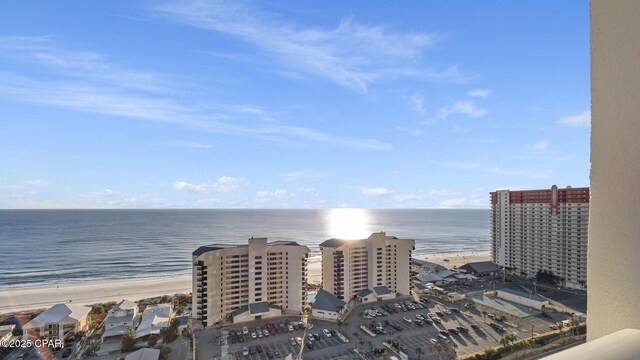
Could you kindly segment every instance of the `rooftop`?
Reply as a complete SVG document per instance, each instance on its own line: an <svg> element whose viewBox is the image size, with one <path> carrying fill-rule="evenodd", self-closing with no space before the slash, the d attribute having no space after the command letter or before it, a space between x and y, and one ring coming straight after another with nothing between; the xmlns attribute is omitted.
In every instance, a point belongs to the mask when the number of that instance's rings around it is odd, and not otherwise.
<svg viewBox="0 0 640 360"><path fill-rule="evenodd" d="M345 302L336 297L335 295L323 289L320 289L317 294L313 306L312 304L312 309L336 312L340 308L345 307Z"/></svg>
<svg viewBox="0 0 640 360"><path fill-rule="evenodd" d="M249 244L211 244L202 246L193 251L192 256L198 256L208 252L220 250L225 249L240 247L247 247ZM269 246L301 246L300 244L294 241L275 241L267 244ZM250 238L253 239L262 239L266 240L266 238Z"/></svg>

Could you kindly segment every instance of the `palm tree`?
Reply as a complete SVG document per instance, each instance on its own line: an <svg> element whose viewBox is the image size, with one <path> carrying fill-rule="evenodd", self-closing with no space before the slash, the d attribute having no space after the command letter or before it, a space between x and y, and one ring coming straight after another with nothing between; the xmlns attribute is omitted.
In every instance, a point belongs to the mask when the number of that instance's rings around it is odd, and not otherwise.
<svg viewBox="0 0 640 360"><path fill-rule="evenodd" d="M505 349L509 347L511 343L518 339L517 338L516 335L512 333L509 333L504 335L500 338L499 342Z"/></svg>
<svg viewBox="0 0 640 360"><path fill-rule="evenodd" d="M575 335L579 334L578 333L578 327L580 323L579 322L573 315L568 319L570 326L572 335L575 331Z"/></svg>

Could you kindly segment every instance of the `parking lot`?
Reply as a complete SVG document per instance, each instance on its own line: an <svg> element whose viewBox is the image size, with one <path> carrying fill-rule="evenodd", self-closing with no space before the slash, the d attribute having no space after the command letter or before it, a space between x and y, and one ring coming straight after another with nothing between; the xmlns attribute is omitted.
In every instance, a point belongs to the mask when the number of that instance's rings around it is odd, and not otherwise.
<svg viewBox="0 0 640 360"><path fill-rule="evenodd" d="M382 354L374 354L374 350L384 351L391 355L397 355L401 349L412 359L417 359L419 350L424 358L429 358L431 340L447 343L459 356L476 352L497 345L501 336L507 332L516 334L521 339L551 331L549 325L565 319L567 315L563 313L550 313L550 319L539 315L522 318L512 317L489 308L465 309L464 302L453 304L442 300L430 298L428 304L420 303L424 308L408 308L385 311L381 316L369 317L366 313L370 308L383 309L383 305L393 307L395 303L403 304L412 298L405 297L387 301L358 305L342 324L310 319L306 329L300 329L253 339L248 335L243 335L243 342L231 343L229 331L242 332L243 323L222 330L208 329L197 334L197 358L207 359L221 355L221 345L228 344L228 354L237 359L265 360L282 358L291 353L299 353L302 347L298 342L290 343L291 338L304 338L305 343L309 341L305 334L317 334L319 339L312 341L313 349L303 343L303 359L322 359L369 359L382 358ZM300 317L287 317L285 318L269 319L247 324L251 330L269 323L278 323L283 321L300 322ZM441 323L416 323L417 314L425 317L440 312ZM375 327L375 323L381 325L385 332L372 337L361 329L361 325ZM498 331L489 325L495 321L482 313L484 311L494 317L507 316L500 324L505 332ZM326 337L323 333L323 329L337 330L350 341L346 343L334 336ZM438 338L439 331L447 331L446 342ZM463 327L469 331L459 331L456 335L448 330ZM388 348L385 343L398 343L398 348ZM248 356L243 354L244 346L249 352ZM461 312L449 311L455 307ZM475 324L477 328L472 328L470 324Z"/></svg>

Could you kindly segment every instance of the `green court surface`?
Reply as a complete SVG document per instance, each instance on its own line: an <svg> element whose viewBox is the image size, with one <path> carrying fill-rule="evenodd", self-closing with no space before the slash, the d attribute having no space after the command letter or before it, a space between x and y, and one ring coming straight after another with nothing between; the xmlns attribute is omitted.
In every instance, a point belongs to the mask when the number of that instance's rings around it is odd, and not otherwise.
<svg viewBox="0 0 640 360"><path fill-rule="evenodd" d="M540 314L539 310L531 308L518 304L502 299L494 297L490 297L482 295L476 295L472 296L467 296L466 299L471 300L476 303L492 308L497 310L514 316L519 318L523 318L528 316L532 316Z"/></svg>

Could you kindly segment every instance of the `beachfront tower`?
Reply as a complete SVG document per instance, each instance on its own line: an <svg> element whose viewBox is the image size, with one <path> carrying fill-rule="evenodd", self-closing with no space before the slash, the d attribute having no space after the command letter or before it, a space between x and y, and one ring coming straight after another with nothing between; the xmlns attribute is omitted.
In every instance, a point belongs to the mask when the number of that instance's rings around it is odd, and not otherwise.
<svg viewBox="0 0 640 360"><path fill-rule="evenodd" d="M399 239L393 236L387 236L383 231L370 235L367 239L351 240L331 238L320 244L322 256L322 277L323 289L334 294L337 298L347 301L355 297L360 292L368 289L372 291L376 288L385 287L391 292L410 296L410 258L415 245L415 240L407 239Z"/></svg>
<svg viewBox="0 0 640 360"><path fill-rule="evenodd" d="M248 244L237 245L223 244L214 244L200 247L193 252L192 298L194 318L205 326L209 326L219 321L228 319L239 322L277 316L283 313L301 314L307 302L307 259L310 249L293 241L279 241L268 243L266 238L252 238L248 239Z"/></svg>
<svg viewBox="0 0 640 360"><path fill-rule="evenodd" d="M510 270L518 275L533 278L541 270L550 271L561 279L561 283L567 287L583 289L586 285L587 275L587 248L590 192L588 187L574 188L569 187L561 189L554 185L549 189L520 191L500 190L490 193L491 200L490 223L491 253L493 262Z"/></svg>

